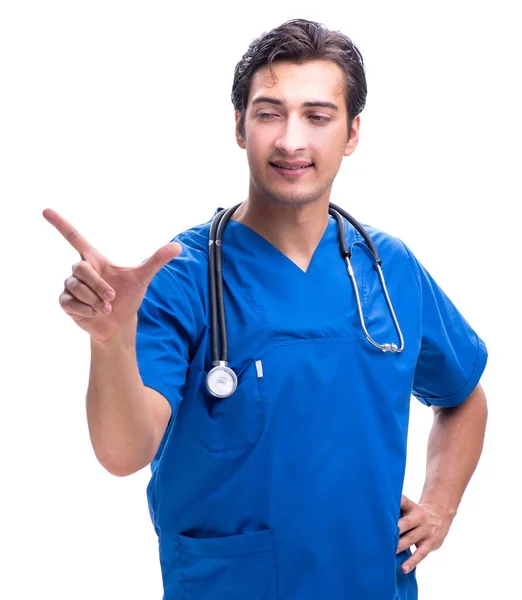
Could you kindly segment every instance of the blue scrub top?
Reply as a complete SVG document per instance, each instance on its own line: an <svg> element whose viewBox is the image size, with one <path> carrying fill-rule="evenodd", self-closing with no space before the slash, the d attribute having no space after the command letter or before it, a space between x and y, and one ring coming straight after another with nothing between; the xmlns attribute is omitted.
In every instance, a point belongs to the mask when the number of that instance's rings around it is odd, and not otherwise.
<svg viewBox="0 0 522 600"><path fill-rule="evenodd" d="M400 354L384 353L370 345L362 332L352 285L339 251L336 221L331 218L306 273L261 236L237 221L228 222L223 241L225 303L229 338L229 363L240 379L236 392L227 399L215 399L205 389L205 377L211 366L207 262L209 222L178 235L183 253L160 270L152 281L139 312L137 343L138 365L144 384L162 393L171 405L173 415L154 461L147 493L152 520L158 536L165 600L416 600L417 594L415 571L405 576L399 568L411 551L396 555L401 494L405 469L410 398L412 394L426 405L453 407L466 399L476 386L488 359L485 345L401 240L372 228L367 228L380 253L388 288L405 340L405 350ZM347 243L354 246L353 262L369 333L379 342L399 342L373 264L360 235L346 222Z"/></svg>

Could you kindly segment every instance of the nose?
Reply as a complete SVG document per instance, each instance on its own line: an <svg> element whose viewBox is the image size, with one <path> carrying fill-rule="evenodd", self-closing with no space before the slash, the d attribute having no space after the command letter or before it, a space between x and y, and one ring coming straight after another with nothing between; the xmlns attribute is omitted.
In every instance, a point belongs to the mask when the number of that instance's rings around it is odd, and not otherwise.
<svg viewBox="0 0 522 600"><path fill-rule="evenodd" d="M275 145L277 149L286 154L292 155L307 148L308 143L307 142L304 124L301 121L298 116L290 116L282 122L282 129L276 140Z"/></svg>

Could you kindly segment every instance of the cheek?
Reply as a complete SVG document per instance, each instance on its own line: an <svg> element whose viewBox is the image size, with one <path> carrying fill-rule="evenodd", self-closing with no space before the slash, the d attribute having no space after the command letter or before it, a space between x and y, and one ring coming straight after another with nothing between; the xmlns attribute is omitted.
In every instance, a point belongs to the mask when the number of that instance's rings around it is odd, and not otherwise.
<svg viewBox="0 0 522 600"><path fill-rule="evenodd" d="M251 162L259 161L261 157L262 153L262 147L259 142L259 140L255 138L256 137L251 135L246 138L246 149L249 160Z"/></svg>
<svg viewBox="0 0 522 600"><path fill-rule="evenodd" d="M337 170L344 157L345 142L333 142L330 138L329 142L319 147L315 146L313 155L317 163L320 162L323 167L330 170Z"/></svg>
<svg viewBox="0 0 522 600"><path fill-rule="evenodd" d="M250 131L247 135L245 139L246 148L249 160L256 161L258 162L264 160L272 153L274 145L274 141L268 132Z"/></svg>
<svg viewBox="0 0 522 600"><path fill-rule="evenodd" d="M332 132L324 128L314 132L310 139L309 147L318 157L322 157L328 161L342 160L343 155L346 147L347 139L346 132L339 131L332 135Z"/></svg>

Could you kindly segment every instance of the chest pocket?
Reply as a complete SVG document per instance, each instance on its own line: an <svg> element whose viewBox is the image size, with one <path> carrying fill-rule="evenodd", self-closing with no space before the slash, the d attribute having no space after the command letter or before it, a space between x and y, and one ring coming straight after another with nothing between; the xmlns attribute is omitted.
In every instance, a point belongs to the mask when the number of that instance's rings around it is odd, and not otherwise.
<svg viewBox="0 0 522 600"><path fill-rule="evenodd" d="M203 407L202 413L197 423L197 437L202 445L210 452L220 452L247 449L255 446L265 428L265 412L261 392L262 372L262 366L260 361L248 360L239 365L230 364L238 378L238 384L234 393L226 398L216 398L209 393L205 385L205 377L201 379L199 397Z"/></svg>

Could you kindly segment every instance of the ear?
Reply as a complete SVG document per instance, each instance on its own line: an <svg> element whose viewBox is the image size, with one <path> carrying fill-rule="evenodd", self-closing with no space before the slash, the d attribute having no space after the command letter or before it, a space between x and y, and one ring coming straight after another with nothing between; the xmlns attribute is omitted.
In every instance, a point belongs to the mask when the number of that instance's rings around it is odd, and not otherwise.
<svg viewBox="0 0 522 600"><path fill-rule="evenodd" d="M344 155L346 157L351 155L357 147L359 139L360 121L360 115L356 115L358 116L353 119L351 127L350 138L345 146Z"/></svg>
<svg viewBox="0 0 522 600"><path fill-rule="evenodd" d="M236 141L240 148L245 149L246 147L245 139L243 137L240 132L240 124L241 114L239 111L235 111L235 121L236 125L235 130Z"/></svg>

